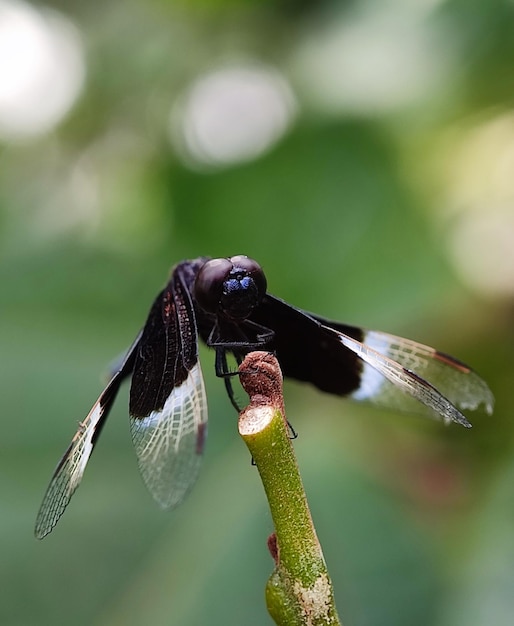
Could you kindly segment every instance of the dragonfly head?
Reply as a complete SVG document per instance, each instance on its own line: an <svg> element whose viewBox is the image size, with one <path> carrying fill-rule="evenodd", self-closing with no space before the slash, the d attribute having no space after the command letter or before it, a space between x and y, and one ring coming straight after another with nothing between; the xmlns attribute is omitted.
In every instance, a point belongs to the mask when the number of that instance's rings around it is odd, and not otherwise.
<svg viewBox="0 0 514 626"><path fill-rule="evenodd" d="M248 318L252 311L262 300L266 292L267 282L263 271L257 262L243 255L238 255L228 258L212 259L206 262L200 270L196 278L194 288L194 296L197 302L206 312L218 315L222 315L234 321L240 321Z"/></svg>

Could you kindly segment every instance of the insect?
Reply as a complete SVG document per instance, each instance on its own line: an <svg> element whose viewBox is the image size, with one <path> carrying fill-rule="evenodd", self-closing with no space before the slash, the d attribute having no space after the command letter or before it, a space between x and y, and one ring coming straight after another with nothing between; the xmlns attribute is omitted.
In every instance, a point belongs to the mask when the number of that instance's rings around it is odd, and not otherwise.
<svg viewBox="0 0 514 626"><path fill-rule="evenodd" d="M207 402L198 354L198 337L215 350L215 372L224 379L231 402L236 407L226 355L231 353L239 364L252 349L274 351L285 377L311 383L322 391L405 411L412 411L470 427L469 422L459 409L475 409L482 405L491 414L494 399L486 383L466 365L450 356L413 341L388 334L330 321L295 307L268 293L265 275L257 262L243 255L229 258L211 259L204 257L181 262L172 269L168 283L155 299L146 322L106 387L80 426L56 468L40 507L35 526L36 537L43 538L54 528L80 483L88 461L123 380L131 376L129 408L131 433L142 477L153 498L164 508L174 507L182 501L197 479L207 431Z"/></svg>

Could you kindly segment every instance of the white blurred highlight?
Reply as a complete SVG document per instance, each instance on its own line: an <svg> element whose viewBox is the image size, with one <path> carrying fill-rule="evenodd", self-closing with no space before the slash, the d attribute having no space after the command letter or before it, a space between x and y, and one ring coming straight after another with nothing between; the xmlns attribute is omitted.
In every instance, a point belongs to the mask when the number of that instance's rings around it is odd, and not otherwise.
<svg viewBox="0 0 514 626"><path fill-rule="evenodd" d="M270 149L285 133L294 119L297 107L293 93L284 78L275 69L250 66L246 67L226 67L200 77L179 100L172 110L170 120L170 132L172 142L185 163L194 167L221 167L255 159Z"/></svg>
<svg viewBox="0 0 514 626"><path fill-rule="evenodd" d="M49 131L57 125L73 105L83 86L85 75L85 65L83 47L78 31L68 19L54 11L41 11L20 0L0 0L0 139L12 141L42 134Z"/></svg>
<svg viewBox="0 0 514 626"><path fill-rule="evenodd" d="M512 207L505 209L491 207L490 213L483 212L467 214L454 231L451 238L451 253L455 266L462 278L470 287L487 295L494 296L514 296L514 211Z"/></svg>
<svg viewBox="0 0 514 626"><path fill-rule="evenodd" d="M445 164L446 174L448 178L448 194L445 213L449 219L449 238L450 254L456 268L464 282L474 289L489 296L514 297L514 113L509 111L477 125L457 138L457 148L451 151Z"/></svg>
<svg viewBox="0 0 514 626"><path fill-rule="evenodd" d="M364 4L340 11L329 21L314 25L306 34L292 60L292 68L306 99L311 105L324 113L352 115L363 117L389 113L425 101L443 82L452 64L452 57L449 50L442 50L434 44L434 33L427 16L435 3L431 2L408 4L389 2L384 5Z"/></svg>

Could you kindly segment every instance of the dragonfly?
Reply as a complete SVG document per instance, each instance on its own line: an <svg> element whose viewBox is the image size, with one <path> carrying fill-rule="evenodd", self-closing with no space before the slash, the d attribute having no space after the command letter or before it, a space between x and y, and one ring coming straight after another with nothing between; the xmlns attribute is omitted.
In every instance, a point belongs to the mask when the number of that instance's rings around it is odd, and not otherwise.
<svg viewBox="0 0 514 626"><path fill-rule="evenodd" d="M182 261L172 268L168 282L152 304L146 322L129 349L119 362L110 380L77 430L54 472L37 515L34 535L41 539L50 533L64 512L81 481L88 462L123 381L131 376L129 403L130 429L141 475L151 495L162 508L169 509L181 503L198 478L207 432L207 399L198 353L199 339L215 351L215 373L223 378L231 403L239 410L231 383L232 377L227 358L231 354L238 364L252 350L265 350L275 354L285 377L310 383L322 391L397 410L419 413L469 428L471 424L460 410L474 410L482 406L488 414L492 413L494 398L486 383L468 366L451 356L411 340L326 319L298 308L269 293L265 274L257 262L243 254L227 258L213 259L206 257Z"/></svg>

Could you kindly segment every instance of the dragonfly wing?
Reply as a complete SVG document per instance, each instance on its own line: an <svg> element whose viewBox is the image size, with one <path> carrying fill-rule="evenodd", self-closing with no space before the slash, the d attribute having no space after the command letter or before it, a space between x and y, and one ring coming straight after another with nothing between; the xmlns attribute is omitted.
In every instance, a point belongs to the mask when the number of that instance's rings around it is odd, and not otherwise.
<svg viewBox="0 0 514 626"><path fill-rule="evenodd" d="M464 410L475 410L482 406L487 413L491 415L494 404L494 397L484 380L477 375L470 367L450 356L417 342L377 331L365 331L363 343L369 348L387 357L418 376L428 381L443 395L455 405ZM358 399L366 399L367 394L364 383L366 378L368 386L371 390L376 389L378 396L383 395L385 400L387 396L387 390L380 391L380 381L376 379L374 366L370 363L363 371L363 385L361 390L355 392L354 397Z"/></svg>
<svg viewBox="0 0 514 626"><path fill-rule="evenodd" d="M207 427L207 405L201 368L198 362L190 371L185 381L173 388L162 408L153 411L145 417L131 417L131 431L141 474L148 489L159 505L164 508L176 507L184 498L196 481L200 468Z"/></svg>
<svg viewBox="0 0 514 626"><path fill-rule="evenodd" d="M398 362L367 345L331 328L325 327L327 332L336 336L341 343L357 355L364 363L361 386L351 394L354 399L361 400L369 400L378 404L395 408L407 409L402 393L409 397L413 398L429 409L429 415L442 418L445 422L455 422L467 427L471 425L459 409L432 384L416 372L406 368ZM383 383L386 381L392 383L393 387ZM397 408L396 404L397 400L401 401Z"/></svg>
<svg viewBox="0 0 514 626"><path fill-rule="evenodd" d="M164 508L174 507L181 502L195 482L199 472L207 429L207 403L202 374L198 358L198 344L196 323L189 283L184 273L190 270L180 264L174 268L169 283L154 303L145 326L137 354L130 394L130 420L132 437L138 459L140 471L146 485L155 500Z"/></svg>
<svg viewBox="0 0 514 626"><path fill-rule="evenodd" d="M134 343L126 355L124 360L84 420L80 424L69 446L56 468L46 491L36 519L35 532L36 537L41 539L51 532L64 512L73 494L79 486L89 459L95 446L102 428L113 404L121 384L126 377L130 375L134 364L134 358L140 335Z"/></svg>
<svg viewBox="0 0 514 626"><path fill-rule="evenodd" d="M459 409L475 409L482 405L489 414L492 410L494 399L487 385L472 369L452 357L416 342L377 331L371 331L325 319L297 308L267 293L262 303L252 315L251 320L274 331L275 336L268 349L275 351L283 372L284 376L311 383L326 392L376 404L383 407L435 417L464 424L469 424Z"/></svg>

